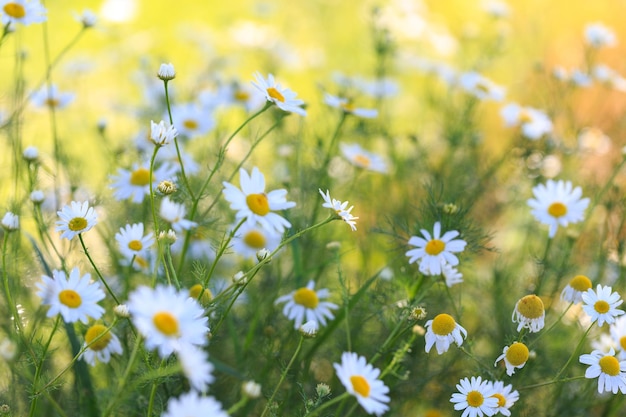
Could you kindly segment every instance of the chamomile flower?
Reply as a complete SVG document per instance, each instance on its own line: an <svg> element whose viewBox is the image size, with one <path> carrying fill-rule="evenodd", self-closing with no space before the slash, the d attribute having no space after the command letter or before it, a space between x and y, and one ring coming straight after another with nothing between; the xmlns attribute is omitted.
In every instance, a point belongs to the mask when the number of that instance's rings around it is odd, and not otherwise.
<svg viewBox="0 0 626 417"><path fill-rule="evenodd" d="M336 371L337 376L346 389L348 393L356 397L357 401L365 410L369 414L373 414L379 416L385 413L389 408L387 404L390 400L388 395L389 389L379 378L380 370L367 363L365 357L360 356L353 352L343 352L340 365L337 363L333 364Z"/></svg>
<svg viewBox="0 0 626 417"><path fill-rule="evenodd" d="M476 72L466 72L459 76L458 82L462 89L469 94L481 100L488 100L501 101L505 95L505 89L502 87L497 85L487 78Z"/></svg>
<svg viewBox="0 0 626 417"><path fill-rule="evenodd" d="M254 75L256 82L251 82L255 87L265 95L267 101L273 103L283 111L296 113L306 117L306 112L303 108L299 107L304 104L304 101L295 98L297 94L288 88L282 88L280 84L276 83L273 75L269 73L267 79L262 76L258 71Z"/></svg>
<svg viewBox="0 0 626 417"><path fill-rule="evenodd" d="M188 103L172 107L172 118L174 122L174 126L179 133L189 138L201 136L211 131L215 125L215 120L211 110L192 103Z"/></svg>
<svg viewBox="0 0 626 417"><path fill-rule="evenodd" d="M616 37L614 31L610 28L601 23L591 23L586 25L584 29L585 40L587 44L593 48L609 47L613 46L617 44Z"/></svg>
<svg viewBox="0 0 626 417"><path fill-rule="evenodd" d="M61 220L56 222L56 230L62 233L61 238L73 239L77 235L89 231L96 223L97 216L94 210L87 201L80 203L81 202L72 201L69 206L66 205L59 211L57 213Z"/></svg>
<svg viewBox="0 0 626 417"><path fill-rule="evenodd" d="M33 105L39 108L53 108L57 110L67 107L73 100L75 96L73 93L61 92L55 84L50 86L44 86L33 94L31 98L31 101Z"/></svg>
<svg viewBox="0 0 626 417"><path fill-rule="evenodd" d="M262 249L266 249L272 252L278 247L282 239L282 235L273 230L269 230L259 224L246 223L242 224L233 237L232 243L234 252L245 258L255 259L257 252Z"/></svg>
<svg viewBox="0 0 626 417"><path fill-rule="evenodd" d="M590 354L584 354L579 357L579 362L590 366L585 373L585 377L589 379L598 378L598 393L609 391L616 395L619 390L626 395L626 361L619 361L615 356L615 351L611 348L609 352L605 353L599 350L595 350Z"/></svg>
<svg viewBox="0 0 626 417"><path fill-rule="evenodd" d="M496 409L496 413L499 413L505 416L510 416L511 414L510 409L519 398L519 392L513 389L512 385L503 386L505 384L501 381L496 381L491 384L491 388L495 391L492 397L497 398L498 402Z"/></svg>
<svg viewBox="0 0 626 417"><path fill-rule="evenodd" d="M332 199L330 195L328 190L324 194L320 188L319 191L323 198L324 202L323 207L328 208L334 211L337 215L342 220L348 224L353 231L357 230L356 226L356 222L359 218L352 215L351 212L354 206L347 207L349 203L348 201L342 202L336 199Z"/></svg>
<svg viewBox="0 0 626 417"><path fill-rule="evenodd" d="M158 146L163 146L168 144L174 140L178 136L178 132L176 128L171 125L167 125L162 119L158 124L151 120L151 129L149 137L151 142Z"/></svg>
<svg viewBox="0 0 626 417"><path fill-rule="evenodd" d="M616 344L619 351L619 356L622 360L626 359L626 316L623 315L617 318L615 322L610 325L610 334L614 344Z"/></svg>
<svg viewBox="0 0 626 417"><path fill-rule="evenodd" d="M592 288L592 284L591 280L587 277L583 275L577 275L571 279L561 292L561 299L566 302L577 303L582 302L582 294L588 290Z"/></svg>
<svg viewBox="0 0 626 417"><path fill-rule="evenodd" d="M39 0L0 0L0 18L3 26L9 24L19 23L26 26L35 23L41 23L47 20L46 11L45 7L41 4Z"/></svg>
<svg viewBox="0 0 626 417"><path fill-rule="evenodd" d="M357 144L352 144L340 143L340 149L343 155L349 162L357 167L380 173L387 173L388 171L387 163L385 161L380 155L367 151Z"/></svg>
<svg viewBox="0 0 626 417"><path fill-rule="evenodd" d="M197 226L197 223L184 218L186 214L186 210L184 205L172 201L166 196L161 202L159 214L161 218L170 223L172 229L176 232L180 233L184 230L188 230Z"/></svg>
<svg viewBox="0 0 626 417"><path fill-rule="evenodd" d="M42 276L42 282L36 284L39 290L36 294L42 299L42 303L50 306L46 317L53 317L60 313L66 323L72 323L80 321L87 324L90 318L96 320L100 318L104 312L103 308L96 303L105 298L105 295L97 282L91 282L90 274L81 275L79 269L76 267L70 271L69 279L66 275L64 271L53 270L52 277Z"/></svg>
<svg viewBox="0 0 626 417"><path fill-rule="evenodd" d="M283 233L285 229L291 227L291 223L271 210L282 210L294 207L297 204L286 200L287 191L283 189L274 190L267 193L265 191L265 179L263 174L259 171L257 167L254 167L250 176L244 168L240 169L240 180L241 190L228 182L223 182L224 188L223 192L226 199L230 204L230 209L237 210L236 219L247 219L247 222L252 224L259 223L265 228L279 233Z"/></svg>
<svg viewBox="0 0 626 417"><path fill-rule="evenodd" d="M208 354L202 349L192 345L182 345L180 349L177 352L177 356L181 364L184 373L193 389L199 392L205 392L207 389L209 384L214 381L214 377L212 374L214 367L212 363L208 361Z"/></svg>
<svg viewBox="0 0 626 417"><path fill-rule="evenodd" d="M606 323L610 324L614 323L617 317L624 314L624 311L616 308L623 303L623 301L618 293L613 291L610 286L597 285L596 291L590 288L586 292L582 294L583 309L590 317L591 321L597 321L597 325L601 327Z"/></svg>
<svg viewBox="0 0 626 417"><path fill-rule="evenodd" d="M324 97L324 102L328 105L332 107L337 108L341 110L347 114L352 114L359 117L366 118L374 118L378 116L378 111L375 109L368 109L356 107L353 105L352 101L348 99L335 96L325 92Z"/></svg>
<svg viewBox="0 0 626 417"><path fill-rule="evenodd" d="M453 393L450 401L454 404L454 409L458 411L463 410L461 417L473 417L492 416L497 412L499 400L494 395L496 392L491 383L487 380L483 381L479 375L478 377L464 378L456 385L458 393Z"/></svg>
<svg viewBox="0 0 626 417"><path fill-rule="evenodd" d="M421 229L422 237L412 236L407 243L417 247L406 252L406 254L409 258L409 264L420 261L419 270L426 275L438 275L442 273L442 269L444 265L456 266L459 262L457 257L453 253L462 252L467 244L463 239L454 239L459 235L459 231L448 231L441 235L441 226L440 222L435 222L432 236L428 231Z"/></svg>
<svg viewBox="0 0 626 417"><path fill-rule="evenodd" d="M581 198L583 190L579 187L573 188L572 182L560 180L557 182L549 179L546 184L539 184L533 188L534 198L527 201L532 213L539 222L549 226L549 237L553 239L559 226L565 227L570 223L576 223L584 219L584 212L590 202L589 198Z"/></svg>
<svg viewBox="0 0 626 417"><path fill-rule="evenodd" d="M506 125L510 127L519 127L521 131L522 136L532 140L536 140L551 132L553 127L552 122L545 113L537 109L530 107L522 107L515 103L511 103L502 108L501 113Z"/></svg>
<svg viewBox="0 0 626 417"><path fill-rule="evenodd" d="M545 326L545 309L541 298L535 295L528 295L521 298L516 304L512 317L512 321L519 323L517 329L518 333L522 328L528 328L530 332L534 333L539 331Z"/></svg>
<svg viewBox="0 0 626 417"><path fill-rule="evenodd" d="M444 278L447 287L452 287L452 286L463 282L463 275L455 268L448 264L442 265L442 274Z"/></svg>
<svg viewBox="0 0 626 417"><path fill-rule="evenodd" d="M105 326L101 324L95 324L90 326L85 334L85 342L83 346L86 350L81 354L80 359L82 359L91 366L95 366L97 361L103 363L109 363L112 354L121 354L123 351L120 341L116 335Z"/></svg>
<svg viewBox="0 0 626 417"><path fill-rule="evenodd" d="M169 81L175 78L176 74L176 72L173 64L171 63L161 63L159 69L157 73L157 77L162 80L165 81Z"/></svg>
<svg viewBox="0 0 626 417"><path fill-rule="evenodd" d="M524 343L518 342L514 342L509 346L505 346L501 355L495 360L494 366L496 366L499 361L504 360L506 368L507 375L511 376L515 373L515 369L520 369L524 367L529 358L529 349Z"/></svg>
<svg viewBox="0 0 626 417"><path fill-rule="evenodd" d="M119 168L117 175L111 177L112 182L113 196L118 200L129 200L136 204L143 202L144 198L150 195L150 168L148 163L142 164L135 164L131 170ZM175 174L176 170L169 164L163 164L157 169L153 171L152 180L153 189L157 187L158 183L169 178Z"/></svg>
<svg viewBox="0 0 626 417"><path fill-rule="evenodd" d="M1 224L4 229L8 232L15 231L19 229L19 216L9 211L10 212L6 212L1 221Z"/></svg>
<svg viewBox="0 0 626 417"><path fill-rule="evenodd" d="M165 358L175 351L179 352L186 345L203 346L207 344L207 337L209 330L207 323L208 319L204 315L204 311L195 299L191 298L187 290L177 290L171 286L158 285L155 289L144 286L139 287L131 293L127 304L133 322L145 339L147 349L156 349L161 357Z"/></svg>
<svg viewBox="0 0 626 417"><path fill-rule="evenodd" d="M137 223L132 225L128 224L119 231L115 236L121 252L126 257L130 259L131 257L140 255L155 242L152 232L144 235L144 227L143 223Z"/></svg>
<svg viewBox="0 0 626 417"><path fill-rule="evenodd" d="M452 342L454 342L457 346L461 346L463 342L463 338L467 336L467 331L455 321L453 317L447 314L443 313L438 315L433 319L426 322L425 347L425 352L428 353L434 345L436 348L438 355L447 352Z"/></svg>
<svg viewBox="0 0 626 417"><path fill-rule="evenodd" d="M171 398L168 400L167 409L160 417L204 417L208 416L215 417L230 417L223 409L220 403L212 397L202 397L195 391L191 391L182 395L178 398Z"/></svg>
<svg viewBox="0 0 626 417"><path fill-rule="evenodd" d="M302 324L307 321L314 320L322 326L326 325L326 321L334 319L333 310L339 308L336 304L323 300L329 297L329 293L328 289L324 289L314 290L315 284L312 279L307 285L277 299L274 304L286 302L282 313L289 319L294 321L294 329L299 329Z"/></svg>

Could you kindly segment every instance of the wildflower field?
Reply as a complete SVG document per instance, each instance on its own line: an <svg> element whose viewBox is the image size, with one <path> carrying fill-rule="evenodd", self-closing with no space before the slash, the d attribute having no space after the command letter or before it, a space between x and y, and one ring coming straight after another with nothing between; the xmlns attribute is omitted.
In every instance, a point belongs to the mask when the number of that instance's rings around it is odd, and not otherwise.
<svg viewBox="0 0 626 417"><path fill-rule="evenodd" d="M0 193L1 199L0 416L294 417L363 416L467 417L488 416L623 416L626 412L626 317L622 298L626 293L626 59L625 1L309 0L237 0L233 2L118 0L0 0Z"/></svg>

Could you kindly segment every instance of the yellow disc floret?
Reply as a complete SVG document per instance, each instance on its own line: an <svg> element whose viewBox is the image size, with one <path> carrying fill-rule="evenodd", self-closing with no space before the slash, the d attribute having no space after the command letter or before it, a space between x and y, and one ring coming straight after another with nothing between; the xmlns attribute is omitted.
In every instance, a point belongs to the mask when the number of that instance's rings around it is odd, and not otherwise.
<svg viewBox="0 0 626 417"><path fill-rule="evenodd" d="M214 298L211 292L207 287L205 290L201 284L195 284L189 289L189 293L192 298L199 300L203 305L209 302Z"/></svg>
<svg viewBox="0 0 626 417"><path fill-rule="evenodd" d="M506 399L502 394L496 393L491 396L492 398L496 398L498 401L498 407L504 407L506 404Z"/></svg>
<svg viewBox="0 0 626 417"><path fill-rule="evenodd" d="M538 296L534 295L527 295L519 300L517 305L517 309L519 313L523 316L528 319L536 319L542 317L544 314L544 305L542 301Z"/></svg>
<svg viewBox="0 0 626 417"><path fill-rule="evenodd" d="M4 12L9 16L17 19L24 18L26 14L26 12L25 7L20 4L11 2L6 4L3 8Z"/></svg>
<svg viewBox="0 0 626 417"><path fill-rule="evenodd" d="M526 363L529 357L529 350L525 344L518 342L516 342L510 345L506 353L506 358L509 363L514 366L518 366L522 365Z"/></svg>
<svg viewBox="0 0 626 417"><path fill-rule="evenodd" d="M599 360L599 364L602 372L608 375L613 376L619 375L620 371L620 364L618 360L613 356L607 356L609 355L603 357Z"/></svg>
<svg viewBox="0 0 626 417"><path fill-rule="evenodd" d="M269 87L268 89L267 87L267 92L270 97L281 102L285 102L285 98L284 97L277 89L273 87Z"/></svg>
<svg viewBox="0 0 626 417"><path fill-rule="evenodd" d="M594 308L598 313L603 314L607 313L610 309L610 307L609 303L603 300L599 300L594 304Z"/></svg>
<svg viewBox="0 0 626 417"><path fill-rule="evenodd" d="M354 163L363 167L369 167L371 164L371 160L368 156L360 154L359 154L355 156L354 157Z"/></svg>
<svg viewBox="0 0 626 417"><path fill-rule="evenodd" d="M316 308L319 302L319 299L315 291L305 287L304 287L295 291L293 298L296 303L310 309Z"/></svg>
<svg viewBox="0 0 626 417"><path fill-rule="evenodd" d="M85 335L85 341L89 346L90 349L96 351L100 351L106 348L112 338L111 334L104 325L99 324L95 324L88 329ZM94 342L95 338L97 340Z"/></svg>
<svg viewBox="0 0 626 417"><path fill-rule="evenodd" d="M141 241L139 240L133 240L128 243L128 248L134 251L140 251L143 247L143 245Z"/></svg>
<svg viewBox="0 0 626 417"><path fill-rule="evenodd" d="M432 239L426 244L425 248L425 252L429 255L437 255L442 252L445 248L445 244L443 241L436 239Z"/></svg>
<svg viewBox="0 0 626 417"><path fill-rule="evenodd" d="M592 287L592 283L591 280L587 277L583 275L578 275L571 279L569 283L570 287L577 291L581 292L585 292L586 291Z"/></svg>
<svg viewBox="0 0 626 417"><path fill-rule="evenodd" d="M84 229L87 227L88 223L86 219L82 217L76 217L71 219L68 223L68 228L72 231L76 232Z"/></svg>
<svg viewBox="0 0 626 417"><path fill-rule="evenodd" d="M268 200L265 194L260 193L258 194L250 194L246 196L246 201L247 205L252 212L257 215L264 216L269 213L270 209Z"/></svg>
<svg viewBox="0 0 626 417"><path fill-rule="evenodd" d="M359 375L350 376L350 380L352 384L354 391L360 395L364 397L368 397L370 392L370 386L365 378Z"/></svg>
<svg viewBox="0 0 626 417"><path fill-rule="evenodd" d="M148 169L141 167L131 173L130 180L131 185L138 186L144 186L149 184L150 177L150 173Z"/></svg>
<svg viewBox="0 0 626 417"><path fill-rule="evenodd" d="M197 129L198 128L198 124L195 120L191 119L187 119L183 121L183 125L186 129L193 130Z"/></svg>
<svg viewBox="0 0 626 417"><path fill-rule="evenodd" d="M260 249L265 248L266 242L265 237L263 233L257 230L252 230L245 234L243 238L244 243L248 246L255 249Z"/></svg>
<svg viewBox="0 0 626 417"><path fill-rule="evenodd" d="M431 327L432 331L437 335L443 336L448 335L454 330L456 326L456 321L449 315L444 313L436 316L433 320Z"/></svg>
<svg viewBox="0 0 626 417"><path fill-rule="evenodd" d="M567 214L567 207L565 204L558 202L553 202L548 208L548 212L551 216L556 217L561 217Z"/></svg>
<svg viewBox="0 0 626 417"><path fill-rule="evenodd" d="M171 313L167 312L157 312L153 317L153 322L155 326L160 332L169 337L178 335L179 329L178 321Z"/></svg>
<svg viewBox="0 0 626 417"><path fill-rule="evenodd" d="M479 407L483 404L484 400L483 396L480 392L476 391L470 391L467 395L467 401L469 406L474 407Z"/></svg>

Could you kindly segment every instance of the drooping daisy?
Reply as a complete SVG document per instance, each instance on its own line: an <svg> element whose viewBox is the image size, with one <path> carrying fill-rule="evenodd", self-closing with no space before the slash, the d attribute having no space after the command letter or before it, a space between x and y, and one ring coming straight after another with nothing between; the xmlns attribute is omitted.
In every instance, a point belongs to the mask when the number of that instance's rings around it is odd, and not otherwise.
<svg viewBox="0 0 626 417"><path fill-rule="evenodd" d="M246 222L238 229L233 238L232 243L234 252L245 258L255 259L257 252L262 249L266 249L272 252L278 247L282 239L282 235L273 230L269 230L259 224L252 224Z"/></svg>
<svg viewBox="0 0 626 417"><path fill-rule="evenodd" d="M452 342L456 343L457 346L461 346L463 342L463 338L467 336L467 331L455 321L453 317L447 314L443 313L438 315L433 319L426 322L425 347L426 354L428 353L434 345L440 355L448 351L449 347Z"/></svg>
<svg viewBox="0 0 626 417"><path fill-rule="evenodd" d="M585 40L588 45L594 48L609 47L613 46L617 43L615 34L613 30L605 25L601 23L595 22L597 23L591 23L586 25L584 30Z"/></svg>
<svg viewBox="0 0 626 417"><path fill-rule="evenodd" d="M340 364L333 363L337 376L347 390L347 392L356 397L357 401L365 410L369 414L373 414L379 416L385 413L389 408L387 404L390 400L388 396L389 388L378 378L380 374L380 370L367 363L365 357L360 356L353 352L343 352Z"/></svg>
<svg viewBox="0 0 626 417"><path fill-rule="evenodd" d="M340 143L340 150L346 159L355 166L380 173L387 173L388 171L387 164L381 156L363 149L359 144L352 144Z"/></svg>
<svg viewBox="0 0 626 417"><path fill-rule="evenodd" d="M359 108L354 106L351 100L335 96L325 92L324 97L324 102L328 105L335 108L341 109L344 113L348 114L352 114L359 117L366 118L374 118L378 116L378 111L375 109L371 109Z"/></svg>
<svg viewBox="0 0 626 417"><path fill-rule="evenodd" d="M83 347L87 348L81 355L80 359L82 359L91 366L95 366L97 361L104 363L109 363L112 354L121 354L123 351L121 344L117 336L105 326L101 324L94 324L89 328L85 334L85 341Z"/></svg>
<svg viewBox="0 0 626 417"><path fill-rule="evenodd" d="M506 125L510 127L519 126L523 137L533 140L536 140L551 132L553 127L552 123L548 116L543 112L537 109L530 107L522 107L515 103L511 103L502 108L501 113Z"/></svg>
<svg viewBox="0 0 626 417"><path fill-rule="evenodd" d="M141 255L148 248L154 243L154 237L152 231L144 236L144 227L143 223L137 223L132 225L128 224L119 231L115 236L116 240L123 255L129 259L135 256Z"/></svg>
<svg viewBox="0 0 626 417"><path fill-rule="evenodd" d="M459 75L458 83L465 92L481 100L488 100L501 101L505 95L505 89L502 87L497 85L489 79L476 72L467 72Z"/></svg>
<svg viewBox="0 0 626 417"><path fill-rule="evenodd" d="M204 311L195 299L191 298L186 290L177 290L171 286L158 285L155 289L144 286L139 287L129 295L128 308L133 322L145 339L146 347L150 349L157 348L160 356L165 358L175 351L178 352L185 345L203 346L207 344L207 337L209 330L207 323L208 319L204 315Z"/></svg>
<svg viewBox="0 0 626 417"><path fill-rule="evenodd" d="M188 230L197 226L197 223L184 218L186 214L186 209L184 205L172 201L166 196L161 202L159 214L161 218L162 218L169 223L174 231L180 233L184 230Z"/></svg>
<svg viewBox="0 0 626 417"><path fill-rule="evenodd" d="M39 0L0 0L0 9L2 12L0 15L2 25L18 23L26 26L35 23L41 23L47 21L46 10Z"/></svg>
<svg viewBox="0 0 626 417"><path fill-rule="evenodd" d="M464 378L456 386L459 393L453 393L450 401L454 404L454 409L458 411L463 410L461 417L473 417L492 416L497 412L499 400L494 395L496 392L491 383L487 380L483 381L479 375L478 377Z"/></svg>
<svg viewBox="0 0 626 417"><path fill-rule="evenodd" d="M359 218L352 215L351 212L354 206L347 207L349 203L348 201L342 202L338 200L331 198L328 190L324 194L320 188L319 191L323 198L325 202L322 206L328 208L332 210L345 222L351 227L352 231L357 231L356 222Z"/></svg>
<svg viewBox="0 0 626 417"><path fill-rule="evenodd" d="M528 328L530 332L534 333L539 331L545 326L545 309L541 298L535 295L528 295L521 298L516 304L512 317L512 321L515 323L519 323L517 329L518 333L522 328Z"/></svg>
<svg viewBox="0 0 626 417"><path fill-rule="evenodd" d="M295 98L298 94L287 88L282 88L280 84L276 83L273 75L269 73L266 80L258 71L254 75L256 82L251 82L255 87L265 95L267 101L273 103L283 111L296 113L306 117L306 112L303 108L299 107L304 104L304 101Z"/></svg>
<svg viewBox="0 0 626 417"><path fill-rule="evenodd" d="M585 377L589 379L598 378L598 392L602 393L607 390L617 395L618 389L622 394L626 394L626 361L619 361L615 356L615 351L611 348L609 352L605 353L599 350L595 350L590 354L582 354L578 360L582 363L590 366L585 373Z"/></svg>
<svg viewBox="0 0 626 417"><path fill-rule="evenodd" d="M511 376L515 373L515 369L519 369L523 368L529 358L529 350L527 346L523 343L519 342L514 342L509 346L505 346L501 355L495 360L494 366L496 366L499 361L504 360L506 368L507 375Z"/></svg>
<svg viewBox="0 0 626 417"><path fill-rule="evenodd" d="M619 351L619 356L622 360L626 359L626 316L624 315L617 318L614 323L610 324L610 334L614 344L616 344Z"/></svg>
<svg viewBox="0 0 626 417"><path fill-rule="evenodd" d="M162 415L161 417L204 417L208 416L215 417L230 417L223 409L220 403L212 397L202 397L195 391L191 391L182 395L178 398L173 397L168 400L167 409Z"/></svg>
<svg viewBox="0 0 626 417"><path fill-rule="evenodd" d="M96 303L105 298L105 293L102 291L98 282L91 282L91 276L87 273L81 277L78 267L72 269L68 278L64 271L57 270L53 270L52 278L47 276L42 276L42 281L36 284L39 290L36 294L42 298L42 303L50 306L46 317L52 317L58 314L62 314L63 320L67 323L73 323L79 320L87 325L89 318L96 320L100 318L104 312L103 308Z"/></svg>
<svg viewBox="0 0 626 417"><path fill-rule="evenodd" d="M118 172L116 176L111 176L112 183L113 195L117 200L124 200L128 199L135 203L142 203L145 197L150 195L150 176L149 163L145 163L141 165L134 164L133 169L129 170L118 168ZM153 189L155 189L159 182L170 178L175 174L176 170L169 164L164 164L153 171L152 179Z"/></svg>
<svg viewBox="0 0 626 417"><path fill-rule="evenodd" d="M167 145L171 142L178 136L178 132L173 125L167 125L162 119L158 124L151 120L151 129L149 137L150 141L156 145L161 146Z"/></svg>
<svg viewBox="0 0 626 417"><path fill-rule="evenodd" d="M554 238L559 225L565 227L570 223L576 223L584 219L584 212L590 202L589 198L581 198L583 190L579 187L573 188L572 182L560 180L557 182L549 179L546 184L539 184L532 189L535 198L528 200L528 204L532 210L531 212L540 223L545 224L549 226L549 237Z"/></svg>
<svg viewBox="0 0 626 417"><path fill-rule="evenodd" d="M591 280L587 277L583 275L576 275L564 288L561 293L561 299L564 301L574 303L578 303L582 301L582 294L588 290L592 288L592 284Z"/></svg>
<svg viewBox="0 0 626 417"><path fill-rule="evenodd" d="M46 86L43 87L34 93L31 98L31 101L33 105L39 108L53 108L56 110L62 109L68 106L73 100L75 96L73 93L64 92L60 92L56 85L51 85L50 87Z"/></svg>
<svg viewBox="0 0 626 417"><path fill-rule="evenodd" d="M459 231L447 231L441 237L441 226L440 222L435 222L432 236L428 231L421 229L422 237L412 236L407 243L417 247L406 252L406 254L409 258L409 264L420 261L419 270L426 275L438 275L442 273L442 267L445 265L455 266L459 263L458 259L453 253L462 252L467 244L463 239L453 239L459 235Z"/></svg>
<svg viewBox="0 0 626 417"><path fill-rule="evenodd" d="M452 286L463 282L463 275L455 268L448 264L442 265L442 274L444 278L447 287L452 287Z"/></svg>
<svg viewBox="0 0 626 417"><path fill-rule="evenodd" d="M202 349L192 345L184 344L177 352L177 356L182 366L184 373L193 389L199 392L206 392L209 384L213 382L214 378L212 374L214 367L212 363L208 361L208 354Z"/></svg>
<svg viewBox="0 0 626 417"><path fill-rule="evenodd" d="M586 292L582 294L583 309L590 317L591 321L597 321L597 325L601 327L606 323L610 324L614 323L617 317L624 314L624 311L616 308L623 303L623 301L618 293L613 291L610 286L597 285L596 291L590 288Z"/></svg>
<svg viewBox="0 0 626 417"><path fill-rule="evenodd" d="M191 103L177 105L172 108L172 118L174 122L174 126L180 134L184 135L189 138L192 138L204 135L211 131L215 125L215 121L212 110Z"/></svg>
<svg viewBox="0 0 626 417"><path fill-rule="evenodd" d="M230 204L230 209L237 210L236 219L246 219L248 223L253 224L257 222L267 229L275 231L282 234L286 228L291 227L291 223L279 215L273 212L273 210L282 210L294 207L297 204L286 200L287 191L284 189L275 190L265 193L265 179L263 174L259 171L257 167L253 167L250 176L244 168L240 169L240 180L241 190L228 182L223 182L224 188L223 192L226 199Z"/></svg>
<svg viewBox="0 0 626 417"><path fill-rule="evenodd" d="M510 416L511 414L510 409L519 398L519 392L513 389L512 385L503 386L505 384L501 381L497 381L492 383L491 388L495 391L492 397L498 398L498 403L496 409L496 413L500 413L505 416Z"/></svg>
<svg viewBox="0 0 626 417"><path fill-rule="evenodd" d="M277 299L274 304L287 302L283 309L283 314L289 319L294 321L294 328L299 329L302 324L307 321L313 320L324 326L327 320L333 320L334 316L331 310L339 308L336 304L322 300L329 297L329 293L328 289L324 289L314 290L315 284L312 279L307 285Z"/></svg>
<svg viewBox="0 0 626 417"><path fill-rule="evenodd" d="M57 214L62 219L56 222L56 231L62 232L61 238L73 239L77 235L89 231L92 227L96 225L96 221L97 217L93 207L89 207L89 203L87 201L80 203L81 202L72 201L69 206L65 205Z"/></svg>

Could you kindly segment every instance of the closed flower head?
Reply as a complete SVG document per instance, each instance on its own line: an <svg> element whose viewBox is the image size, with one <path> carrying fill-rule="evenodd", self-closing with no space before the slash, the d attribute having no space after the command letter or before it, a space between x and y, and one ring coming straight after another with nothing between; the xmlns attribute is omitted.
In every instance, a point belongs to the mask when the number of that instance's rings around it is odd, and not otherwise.
<svg viewBox="0 0 626 417"><path fill-rule="evenodd" d="M533 333L541 330L545 324L545 309L541 298L535 295L528 295L521 298L516 304L514 312L513 311L512 321L519 323L517 329L518 333L522 328L527 328Z"/></svg>

